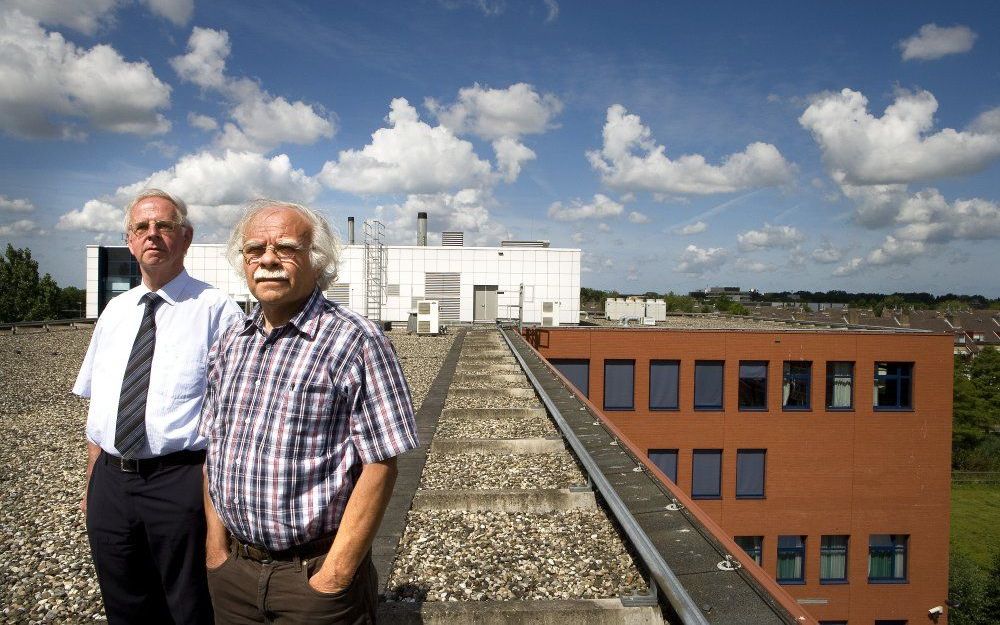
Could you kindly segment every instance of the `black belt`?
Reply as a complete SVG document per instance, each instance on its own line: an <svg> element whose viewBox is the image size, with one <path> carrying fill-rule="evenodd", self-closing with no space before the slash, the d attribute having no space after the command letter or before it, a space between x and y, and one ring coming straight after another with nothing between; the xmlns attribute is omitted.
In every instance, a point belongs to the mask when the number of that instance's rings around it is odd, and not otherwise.
<svg viewBox="0 0 1000 625"><path fill-rule="evenodd" d="M157 457L137 459L127 459L112 455L102 451L105 465L117 468L126 473L148 473L163 468L172 466L200 464L204 463L206 454L205 450L183 450Z"/></svg>
<svg viewBox="0 0 1000 625"><path fill-rule="evenodd" d="M280 551L271 551L261 546L242 542L237 539L233 538L236 545L237 553L246 558L265 564L275 561L290 561L296 559L310 559L328 553L333 543L336 533L313 540L307 543Z"/></svg>

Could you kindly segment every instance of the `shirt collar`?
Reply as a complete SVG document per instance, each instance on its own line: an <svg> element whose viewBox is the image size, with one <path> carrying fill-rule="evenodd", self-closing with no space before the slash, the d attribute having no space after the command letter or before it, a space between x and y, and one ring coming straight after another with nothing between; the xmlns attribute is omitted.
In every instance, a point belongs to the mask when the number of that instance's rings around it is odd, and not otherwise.
<svg viewBox="0 0 1000 625"><path fill-rule="evenodd" d="M311 340L315 338L319 322L319 317L326 299L317 286L303 308L290 319L286 325L290 325ZM247 333L251 328L256 328L266 335L261 307L259 302L246 318L243 333Z"/></svg>
<svg viewBox="0 0 1000 625"><path fill-rule="evenodd" d="M155 292L162 298L164 302L170 305L175 305L179 300L190 283L191 279L186 270L182 268L181 272L169 282ZM140 288L137 292L137 303L142 302L142 296L151 291L144 283L140 283Z"/></svg>

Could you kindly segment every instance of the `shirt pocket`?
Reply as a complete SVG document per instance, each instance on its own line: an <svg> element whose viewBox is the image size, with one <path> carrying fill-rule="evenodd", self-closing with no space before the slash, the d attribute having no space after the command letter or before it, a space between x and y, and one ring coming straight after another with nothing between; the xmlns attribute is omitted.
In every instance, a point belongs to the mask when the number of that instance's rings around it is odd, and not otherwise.
<svg viewBox="0 0 1000 625"><path fill-rule="evenodd" d="M279 446L284 447L293 447L306 455L318 456L324 454L335 446L336 428L334 412L340 393L335 386L327 382L300 382L291 384L285 388L279 406L282 425L280 429L283 433Z"/></svg>
<svg viewBox="0 0 1000 625"><path fill-rule="evenodd" d="M203 397L206 388L207 370L206 354L204 350L174 350L167 360L167 365L164 375L162 387L163 393L176 402L183 402Z"/></svg>

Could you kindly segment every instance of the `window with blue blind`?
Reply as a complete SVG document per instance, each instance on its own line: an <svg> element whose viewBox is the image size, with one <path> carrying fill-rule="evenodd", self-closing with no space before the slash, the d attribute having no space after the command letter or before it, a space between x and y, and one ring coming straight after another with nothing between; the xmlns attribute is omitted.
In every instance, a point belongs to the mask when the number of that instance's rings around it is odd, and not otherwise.
<svg viewBox="0 0 1000 625"><path fill-rule="evenodd" d="M777 547L777 565L776 580L780 583L804 583L805 536L779 536Z"/></svg>
<svg viewBox="0 0 1000 625"><path fill-rule="evenodd" d="M875 362L873 402L873 407L878 410L908 409L912 408L912 363L888 362Z"/></svg>
<svg viewBox="0 0 1000 625"><path fill-rule="evenodd" d="M658 449L656 450L649 450L648 457L672 482L676 483L677 477L678 450L674 449L672 450Z"/></svg>
<svg viewBox="0 0 1000 625"><path fill-rule="evenodd" d="M580 393L589 398L589 360L585 359L550 359L549 361L559 372L573 384Z"/></svg>
<svg viewBox="0 0 1000 625"><path fill-rule="evenodd" d="M805 361L785 361L783 369L783 388L782 407L787 410L806 410L810 409L811 373L811 362Z"/></svg>
<svg viewBox="0 0 1000 625"><path fill-rule="evenodd" d="M678 396L679 386L679 360L652 360L650 364L649 389L649 410L675 410L679 408L679 400Z"/></svg>
<svg viewBox="0 0 1000 625"><path fill-rule="evenodd" d="M848 535L827 535L821 537L820 554L820 583L839 583L847 581Z"/></svg>
<svg viewBox="0 0 1000 625"><path fill-rule="evenodd" d="M736 496L740 498L749 498L760 499L765 497L765 476L766 450L756 449L739 449L737 453Z"/></svg>
<svg viewBox="0 0 1000 625"><path fill-rule="evenodd" d="M634 410L634 360L604 360L604 410Z"/></svg>
<svg viewBox="0 0 1000 625"><path fill-rule="evenodd" d="M905 582L907 573L907 551L908 535L871 535L869 543L869 561L868 574L869 582L880 583L896 583Z"/></svg>
<svg viewBox="0 0 1000 625"><path fill-rule="evenodd" d="M723 383L724 361L696 361L695 370L694 409L721 410L723 406Z"/></svg>
<svg viewBox="0 0 1000 625"><path fill-rule="evenodd" d="M738 398L738 409L743 410L767 410L767 375L768 363L764 361L741 361L739 365Z"/></svg>
<svg viewBox="0 0 1000 625"><path fill-rule="evenodd" d="M692 482L691 497L697 499L721 499L721 468L722 450L694 450L692 460Z"/></svg>
<svg viewBox="0 0 1000 625"><path fill-rule="evenodd" d="M762 551L763 536L734 536L734 542L748 554L758 565L762 565Z"/></svg>

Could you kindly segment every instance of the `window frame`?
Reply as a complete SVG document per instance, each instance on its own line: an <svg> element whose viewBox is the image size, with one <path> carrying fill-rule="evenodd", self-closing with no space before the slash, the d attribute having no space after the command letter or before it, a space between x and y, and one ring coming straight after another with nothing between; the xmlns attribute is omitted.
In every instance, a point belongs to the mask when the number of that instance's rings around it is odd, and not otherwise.
<svg viewBox="0 0 1000 625"><path fill-rule="evenodd" d="M738 381L737 406L739 411L754 412L766 412L768 409L768 398L769 361L763 360L740 360L737 368ZM743 406L742 399L743 382L742 369L743 365L754 366L758 366L763 365L764 369L763 386L763 400L762 405L757 405ZM760 380L760 378L746 378L749 380Z"/></svg>
<svg viewBox="0 0 1000 625"><path fill-rule="evenodd" d="M873 371L873 386L872 407L874 411L912 411L914 402L914 375L915 363L902 361L875 361ZM876 403L878 396L878 384L881 378L883 380L895 379L897 383L896 404L877 405ZM908 374L904 376L903 374L889 375L888 373L880 378L878 371L881 363L887 368L892 365L908 367ZM908 405L900 405L902 381L904 379L909 381L909 390Z"/></svg>
<svg viewBox="0 0 1000 625"><path fill-rule="evenodd" d="M812 361L800 360L783 360L782 377L782 410L790 412L806 412L812 410L812 376L813 372ZM791 377L792 380L806 380L806 397L804 406L787 406L784 394L784 387ZM808 374L791 374L787 370L791 364L806 364L808 367Z"/></svg>
<svg viewBox="0 0 1000 625"><path fill-rule="evenodd" d="M680 410L680 387L681 361L678 359L653 359L649 361L649 384L647 401L649 411L654 412L675 412ZM654 365L672 364L676 364L676 373L675 390L676 402L674 407L654 407L652 403L652 392L653 370Z"/></svg>
<svg viewBox="0 0 1000 625"><path fill-rule="evenodd" d="M819 578L820 584L846 584L849 580L848 576L850 561L850 535L838 534L834 535L821 535L820 542ZM823 561L825 556L841 555L841 547L833 547L825 545L824 541L829 538L843 538L844 542L842 552L844 559L844 575L838 578L830 577L823 577Z"/></svg>
<svg viewBox="0 0 1000 625"><path fill-rule="evenodd" d="M647 449L647 457L668 479L676 485L677 483L677 474L679 463L679 449L666 449L656 448L656 449ZM674 475L671 477L667 472L662 470L657 463L653 460L652 456L654 453L663 454L673 454L674 460Z"/></svg>
<svg viewBox="0 0 1000 625"><path fill-rule="evenodd" d="M908 583L909 538L909 534L869 534L868 562L868 583L873 584L903 584ZM893 566L893 575L888 577L878 576L872 576L872 557L876 551L893 554L893 557L901 546L902 552L902 568L901 575L897 575L895 569L895 557L892 558ZM888 536L894 544L890 546L877 546L872 544L872 540L877 536ZM901 545L894 543L897 537L903 538Z"/></svg>
<svg viewBox="0 0 1000 625"><path fill-rule="evenodd" d="M778 584L797 585L805 584L807 535L779 535L776 544L776 552L777 556L775 578ZM779 578L778 574L780 570L781 555L787 553L799 554L801 559L801 567L798 578ZM781 538L794 538L799 538L801 545L794 547L781 547Z"/></svg>
<svg viewBox="0 0 1000 625"><path fill-rule="evenodd" d="M635 359L604 359L603 364L603 371L602 398L603 410L607 411L626 412L635 410ZM608 377L608 364L624 364L626 363L630 364L632 372L630 403L628 407L608 407L608 401L607 385Z"/></svg>
<svg viewBox="0 0 1000 625"><path fill-rule="evenodd" d="M827 361L826 381L825 390L826 394L825 401L825 410L833 412L848 412L854 410L856 379L856 365L855 361ZM851 368L850 375L851 384L849 405L845 407L831 405L834 389L833 384L837 376L832 370L833 366L840 364L849 364Z"/></svg>
<svg viewBox="0 0 1000 625"><path fill-rule="evenodd" d="M701 500L722 500L722 461L723 449L692 449L691 480L691 498ZM695 494L696 472L696 457L712 455L717 457L718 461L716 494Z"/></svg>
<svg viewBox="0 0 1000 625"><path fill-rule="evenodd" d="M749 535L743 536L734 536L733 539L736 544L752 559L756 562L758 566L763 566L763 543L764 537L759 535L755 536ZM754 543L749 550L748 550L746 545L740 543L740 539L749 539Z"/></svg>
<svg viewBox="0 0 1000 625"><path fill-rule="evenodd" d="M724 411L725 401L725 360L696 360L694 366L694 378L693 409L696 411L712 411L717 412ZM718 405L708 405L698 406L698 387L697 383L698 373L698 369L700 365L719 365L721 370L720 373L720 401Z"/></svg>
<svg viewBox="0 0 1000 625"><path fill-rule="evenodd" d="M759 500L766 499L767 452L767 449L737 449L736 477L735 483L736 491L736 498L740 499ZM755 493L751 494L741 494L739 490L740 482L740 456L744 454L758 454L762 456L761 490L759 494Z"/></svg>

